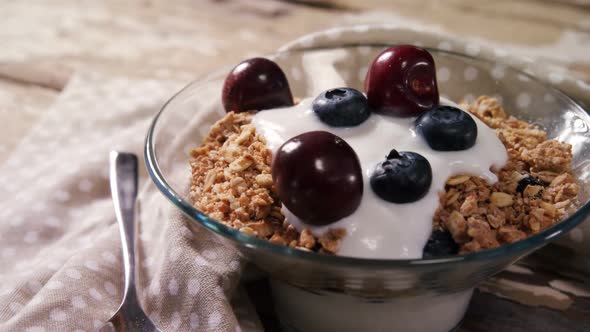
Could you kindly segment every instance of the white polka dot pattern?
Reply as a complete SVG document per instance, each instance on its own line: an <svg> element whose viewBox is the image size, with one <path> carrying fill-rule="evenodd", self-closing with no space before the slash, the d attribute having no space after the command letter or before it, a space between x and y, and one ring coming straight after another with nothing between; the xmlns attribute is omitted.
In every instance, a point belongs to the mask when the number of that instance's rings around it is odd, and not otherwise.
<svg viewBox="0 0 590 332"><path fill-rule="evenodd" d="M199 327L199 318L197 314L193 312L189 315L190 327L193 330L197 330Z"/></svg>
<svg viewBox="0 0 590 332"><path fill-rule="evenodd" d="M506 69L505 65L499 64L498 64L494 66L491 72L491 76L496 79L499 80L505 77L505 70Z"/></svg>
<svg viewBox="0 0 590 332"><path fill-rule="evenodd" d="M174 312L171 317L170 322L171 325L174 330L178 330L182 322L181 321L181 317L179 312Z"/></svg>
<svg viewBox="0 0 590 332"><path fill-rule="evenodd" d="M445 51L450 51L452 50L452 46L450 42L448 41L443 41L439 43L438 46L439 49Z"/></svg>
<svg viewBox="0 0 590 332"><path fill-rule="evenodd" d="M445 82L449 81L451 74L450 70L446 67L441 67L443 68L439 68L437 72L437 80L440 82Z"/></svg>
<svg viewBox="0 0 590 332"><path fill-rule="evenodd" d="M71 278L74 279L79 280L82 276L80 272L76 269L72 268L66 270L66 275Z"/></svg>
<svg viewBox="0 0 590 332"><path fill-rule="evenodd" d="M174 278L173 278L169 281L168 286L168 290L170 295L174 296L178 295L179 286L177 280Z"/></svg>
<svg viewBox="0 0 590 332"><path fill-rule="evenodd" d="M469 66L464 71L464 79L467 81L472 81L476 79L478 74L478 72L476 68Z"/></svg>
<svg viewBox="0 0 590 332"><path fill-rule="evenodd" d="M214 312L209 316L208 321L209 329L214 330L218 328L221 322L221 314L218 312Z"/></svg>
<svg viewBox="0 0 590 332"><path fill-rule="evenodd" d="M531 94L525 93L527 92L523 92L518 94L516 103L519 108L527 108L531 103L532 99L530 95Z"/></svg>
<svg viewBox="0 0 590 332"><path fill-rule="evenodd" d="M210 250L205 250L204 252L203 250L203 255L206 259L211 260L215 260L217 258L217 254L214 251Z"/></svg>
<svg viewBox="0 0 590 332"><path fill-rule="evenodd" d="M191 230L184 226L180 229L181 234L188 239L193 239L193 235L191 231Z"/></svg>
<svg viewBox="0 0 590 332"><path fill-rule="evenodd" d="M71 303L73 307L79 309L83 309L87 307L87 303L86 302L82 296L75 296L71 299Z"/></svg>
<svg viewBox="0 0 590 332"><path fill-rule="evenodd" d="M158 280L154 280L152 283L150 288L151 292L152 295L157 296L160 294L160 284Z"/></svg>
<svg viewBox="0 0 590 332"><path fill-rule="evenodd" d="M240 265L241 264L237 261L231 261L229 265L230 269L233 271L237 271L239 269Z"/></svg>
<svg viewBox="0 0 590 332"><path fill-rule="evenodd" d="M53 216L50 216L43 219L43 223L48 226L54 228L58 228L60 225L59 219L57 217Z"/></svg>
<svg viewBox="0 0 590 332"><path fill-rule="evenodd" d="M93 260L89 260L84 263L84 266L91 270L96 272L97 271L99 270L99 267L97 262Z"/></svg>
<svg viewBox="0 0 590 332"><path fill-rule="evenodd" d="M109 252L104 252L102 255L103 259L110 263L114 263L117 262L117 259L113 253Z"/></svg>
<svg viewBox="0 0 590 332"><path fill-rule="evenodd" d="M170 261L175 262L177 261L181 254L180 250L174 249L170 252L169 260L170 258ZM149 258L145 260L148 261L147 264L147 265L151 265L153 263L153 259L149 261L147 260L151 258Z"/></svg>
<svg viewBox="0 0 590 332"><path fill-rule="evenodd" d="M71 196L69 192L62 190L60 190L55 193L55 199L59 201L60 202L65 202L69 200Z"/></svg>
<svg viewBox="0 0 590 332"><path fill-rule="evenodd" d="M24 221L24 218L21 216L13 216L9 221L9 225L15 227L22 225Z"/></svg>
<svg viewBox="0 0 590 332"><path fill-rule="evenodd" d="M1 257L5 259L10 258L14 256L16 252L16 249L11 247L6 247L8 248L3 248L1 252Z"/></svg>
<svg viewBox="0 0 590 332"><path fill-rule="evenodd" d="M46 285L47 288L51 290L56 290L61 289L64 287L63 283L57 280L50 280Z"/></svg>
<svg viewBox="0 0 590 332"><path fill-rule="evenodd" d="M102 294L96 289L94 288L90 288L89 291L90 296L97 301L101 301L103 298Z"/></svg>
<svg viewBox="0 0 590 332"><path fill-rule="evenodd" d="M60 268L61 266L62 265L58 262L56 261L52 261L48 263L47 266L49 269L56 270Z"/></svg>
<svg viewBox="0 0 590 332"><path fill-rule="evenodd" d="M63 310L59 309L55 309L50 312L50 318L55 321L64 321L67 319L67 315L66 314Z"/></svg>
<svg viewBox="0 0 590 332"><path fill-rule="evenodd" d="M152 257L148 257L144 260L143 264L147 267L152 267L154 264L154 258ZM170 261L174 262L176 260L171 259Z"/></svg>
<svg viewBox="0 0 590 332"><path fill-rule="evenodd" d="M551 72L548 77L550 82L553 84L559 84L563 82L565 78L563 74L558 72Z"/></svg>
<svg viewBox="0 0 590 332"><path fill-rule="evenodd" d="M492 97L496 99L500 105L503 105L504 101L504 100L503 96L495 94L496 95L492 95Z"/></svg>
<svg viewBox="0 0 590 332"><path fill-rule="evenodd" d="M545 94L543 98L543 100L547 103L551 103L555 102L555 97L551 94Z"/></svg>
<svg viewBox="0 0 590 332"><path fill-rule="evenodd" d="M200 287L200 283L198 279L194 278L188 281L188 291L189 295L194 296L195 296L199 293Z"/></svg>
<svg viewBox="0 0 590 332"><path fill-rule="evenodd" d="M104 284L104 287L106 291L109 295L113 296L117 294L117 289L115 285L111 282L110 281L106 281Z"/></svg>
<svg viewBox="0 0 590 332"><path fill-rule="evenodd" d="M94 329L97 329L104 325L104 322L99 320L95 320L94 319L93 324Z"/></svg>

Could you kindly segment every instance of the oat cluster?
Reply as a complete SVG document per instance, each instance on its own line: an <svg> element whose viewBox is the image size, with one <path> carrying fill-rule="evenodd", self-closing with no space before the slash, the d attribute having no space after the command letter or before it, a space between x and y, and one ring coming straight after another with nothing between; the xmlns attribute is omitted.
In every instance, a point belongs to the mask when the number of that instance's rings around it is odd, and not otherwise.
<svg viewBox="0 0 590 332"><path fill-rule="evenodd" d="M265 139L256 133L249 114L231 112L213 126L201 146L191 152L192 183L190 193L195 207L215 219L242 232L276 243L300 249L332 254L336 253L345 234L344 230L335 229L318 238L306 229L300 233L291 225L286 222L281 210L281 204L275 193L271 173L272 154L266 147Z"/></svg>
<svg viewBox="0 0 590 332"><path fill-rule="evenodd" d="M545 132L533 125L507 115L495 99L483 95L473 103L461 105L495 130L508 152L509 160L504 168L494 171L500 181L490 186L484 179L467 175L459 175L448 180L444 191L440 195L440 205L433 220L433 228L448 230L459 245L462 253L473 252L520 240L538 232L565 218L575 207L577 194L579 189L571 172L572 152L569 144L547 139ZM337 252L345 233L343 229L334 229L318 239L307 228L300 233L288 223L281 211L281 204L275 193L271 173L272 154L266 147L265 139L257 134L248 113L229 113L214 125L201 146L191 152L192 183L190 193L195 207L205 213L228 226L271 242L305 250L333 254ZM528 185L521 194L517 189L519 180L531 175L541 181L542 185Z"/></svg>
<svg viewBox="0 0 590 332"><path fill-rule="evenodd" d="M440 194L440 205L434 217L434 227L449 230L454 239L460 246L462 254L496 247L503 244L518 241L549 227L566 217L574 209L579 188L571 172L571 145L554 140L548 140L544 131L533 125L506 114L495 98L481 96L472 104L462 104L463 107L494 129L507 150L509 159L504 168L494 171L500 180L492 186L481 178L462 175L450 178L446 184L445 191ZM522 192L517 192L518 182L530 175L541 181L542 185L527 185Z"/></svg>

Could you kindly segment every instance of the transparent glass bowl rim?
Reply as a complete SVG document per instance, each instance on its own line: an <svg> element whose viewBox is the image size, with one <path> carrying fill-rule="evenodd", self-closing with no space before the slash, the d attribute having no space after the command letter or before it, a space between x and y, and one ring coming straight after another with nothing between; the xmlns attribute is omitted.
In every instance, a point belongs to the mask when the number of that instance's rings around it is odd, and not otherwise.
<svg viewBox="0 0 590 332"><path fill-rule="evenodd" d="M194 222L224 237L237 242L251 249L271 252L275 254L311 261L317 263L338 266L348 266L378 268L399 268L423 265L429 266L454 263L490 260L504 257L508 255L517 257L546 244L550 241L566 233L584 221L590 213L590 201L579 207L576 212L560 222L545 230L520 241L500 246L496 248L468 254L429 259L371 259L313 253L277 244L245 234L230 227L226 226L198 210L185 200L168 184L161 171L157 160L155 148L155 131L160 117L172 101L187 91L201 84L230 71L232 67L227 66L192 82L174 95L164 104L151 123L145 142L144 157L148 172L152 180L160 191L178 208ZM588 113L582 106L570 97L559 90L529 74L512 66L506 65L506 69L525 76L535 83L543 86L553 93L561 97L580 111ZM275 58L281 55L296 52L301 53L310 51L339 49L363 46L387 48L393 44L345 44L336 46L318 47L311 47L302 49L282 51L266 55L266 57ZM493 64L498 62L457 52L424 47L430 51L482 62Z"/></svg>

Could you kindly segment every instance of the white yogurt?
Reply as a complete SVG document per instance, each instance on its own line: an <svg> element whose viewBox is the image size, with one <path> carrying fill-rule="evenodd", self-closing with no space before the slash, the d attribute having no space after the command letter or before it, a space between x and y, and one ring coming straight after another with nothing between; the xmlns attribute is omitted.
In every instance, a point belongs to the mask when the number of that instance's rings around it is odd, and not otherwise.
<svg viewBox="0 0 590 332"><path fill-rule="evenodd" d="M474 116L478 131L476 143L472 148L463 151L443 152L432 150L423 138L414 132L412 123L416 118L401 118L372 114L367 121L358 126L349 128L339 128L331 127L321 122L311 109L312 98L308 98L292 107L261 111L254 116L253 121L258 133L262 134L267 141L267 146L274 154L286 140L306 132L320 130L331 132L345 140L357 153L363 170L364 186L361 204L353 214L329 225L323 226L306 225L283 206L283 210L289 223L300 230L307 228L317 237L331 228L343 228L347 232L338 254L344 256L367 258L398 259L421 258L423 248L431 233L433 216L439 204L438 194L443 190L447 179L453 175L466 174L482 177L490 183L497 182L497 177L489 169L503 167L509 158L505 148L492 130ZM416 152L424 156L430 163L433 173L432 183L428 192L423 198L415 202L403 204L390 203L378 197L372 190L369 182L371 174L376 165L384 160L391 149ZM455 103L442 98L440 103L457 107Z"/></svg>

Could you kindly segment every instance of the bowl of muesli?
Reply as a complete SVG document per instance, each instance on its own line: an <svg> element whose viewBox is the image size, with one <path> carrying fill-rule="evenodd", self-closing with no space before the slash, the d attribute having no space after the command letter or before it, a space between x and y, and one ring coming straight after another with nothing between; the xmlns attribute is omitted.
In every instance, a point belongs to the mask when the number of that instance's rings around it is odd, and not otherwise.
<svg viewBox="0 0 590 332"><path fill-rule="evenodd" d="M246 60L233 67L222 69L187 86L168 101L152 123L146 140L145 157L150 175L161 192L188 216L187 226L193 230L206 229L242 255L270 277L276 309L282 324L288 329L304 331L363 330L448 331L456 327L464 315L474 287L512 263L579 225L590 213L588 189L590 178L590 116L580 105L566 95L526 73L494 61L443 50L405 45L374 45L306 48Z"/></svg>

